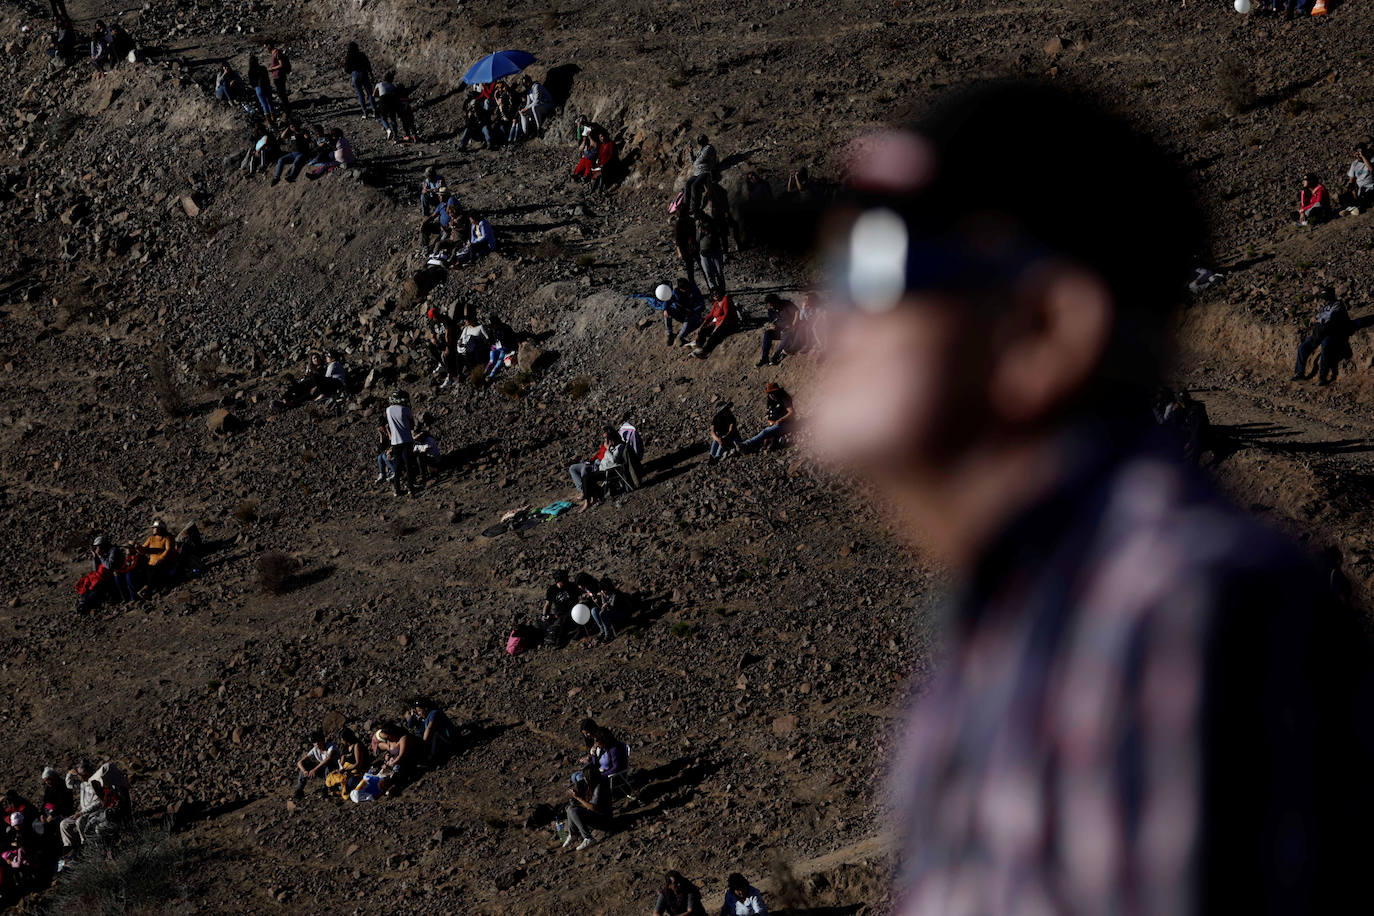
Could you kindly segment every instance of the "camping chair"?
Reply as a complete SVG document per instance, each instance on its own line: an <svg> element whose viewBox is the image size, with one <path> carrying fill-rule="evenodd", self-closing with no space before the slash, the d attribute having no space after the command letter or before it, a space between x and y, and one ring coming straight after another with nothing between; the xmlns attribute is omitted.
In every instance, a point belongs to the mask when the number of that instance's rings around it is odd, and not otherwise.
<svg viewBox="0 0 1374 916"><path fill-rule="evenodd" d="M614 799L616 792L621 792L625 798L639 804L640 800L634 793L636 788L637 776L632 765L629 763L631 755L630 745L624 744L625 752L626 766L618 772L607 775L608 785Z"/></svg>
<svg viewBox="0 0 1374 916"><path fill-rule="evenodd" d="M618 489L625 493L634 491L639 485L639 476L631 465L633 452L623 443L612 447L608 455L614 464L604 470L604 487L607 496L613 495L614 491Z"/></svg>

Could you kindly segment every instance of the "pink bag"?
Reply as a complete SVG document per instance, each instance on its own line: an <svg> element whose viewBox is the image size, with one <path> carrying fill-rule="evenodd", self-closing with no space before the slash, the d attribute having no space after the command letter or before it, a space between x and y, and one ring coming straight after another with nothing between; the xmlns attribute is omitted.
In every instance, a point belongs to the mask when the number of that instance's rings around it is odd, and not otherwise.
<svg viewBox="0 0 1374 916"><path fill-rule="evenodd" d="M667 211L671 214L675 213L682 207L685 202L685 190L677 195L670 204Z"/></svg>
<svg viewBox="0 0 1374 916"><path fill-rule="evenodd" d="M527 650L529 641L513 632L509 635L506 647L507 654L514 656L522 653Z"/></svg>

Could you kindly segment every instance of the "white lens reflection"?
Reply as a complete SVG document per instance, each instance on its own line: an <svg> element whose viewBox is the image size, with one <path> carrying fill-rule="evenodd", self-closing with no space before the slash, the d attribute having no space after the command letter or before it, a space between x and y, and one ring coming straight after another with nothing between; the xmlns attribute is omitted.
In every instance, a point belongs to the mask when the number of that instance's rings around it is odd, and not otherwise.
<svg viewBox="0 0 1374 916"><path fill-rule="evenodd" d="M891 209L877 209L865 212L857 218L850 232L848 258L849 268L848 287L854 303L866 312L880 312L889 310L899 302L905 291L909 235L904 221Z"/></svg>

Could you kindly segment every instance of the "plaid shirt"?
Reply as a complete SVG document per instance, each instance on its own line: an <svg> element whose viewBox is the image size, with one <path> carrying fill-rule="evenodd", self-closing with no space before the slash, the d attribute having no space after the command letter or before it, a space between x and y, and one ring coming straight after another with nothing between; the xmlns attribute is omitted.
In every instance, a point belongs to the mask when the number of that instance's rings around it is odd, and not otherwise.
<svg viewBox="0 0 1374 916"><path fill-rule="evenodd" d="M1346 618L1323 605L1321 589L1294 548L1229 506L1193 473L1146 445L1101 434L1075 437L1065 450L1070 470L1053 493L1015 520L985 553L957 607L948 658L914 708L905 748L893 775L904 846L898 885L901 914L1191 913L1218 910L1239 913L1306 911L1368 868L1369 842L1347 843L1344 831L1371 813L1368 727L1356 724L1371 700L1362 638L1341 628Z"/></svg>

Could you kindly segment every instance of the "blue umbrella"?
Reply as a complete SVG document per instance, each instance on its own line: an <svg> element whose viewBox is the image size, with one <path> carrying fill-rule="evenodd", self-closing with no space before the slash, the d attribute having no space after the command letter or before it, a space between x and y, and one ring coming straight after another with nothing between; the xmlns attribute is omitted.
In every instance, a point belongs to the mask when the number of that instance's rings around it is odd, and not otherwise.
<svg viewBox="0 0 1374 916"><path fill-rule="evenodd" d="M473 65L463 76L463 81L469 85L486 84L522 71L537 59L531 53L517 50L502 50L486 56Z"/></svg>

